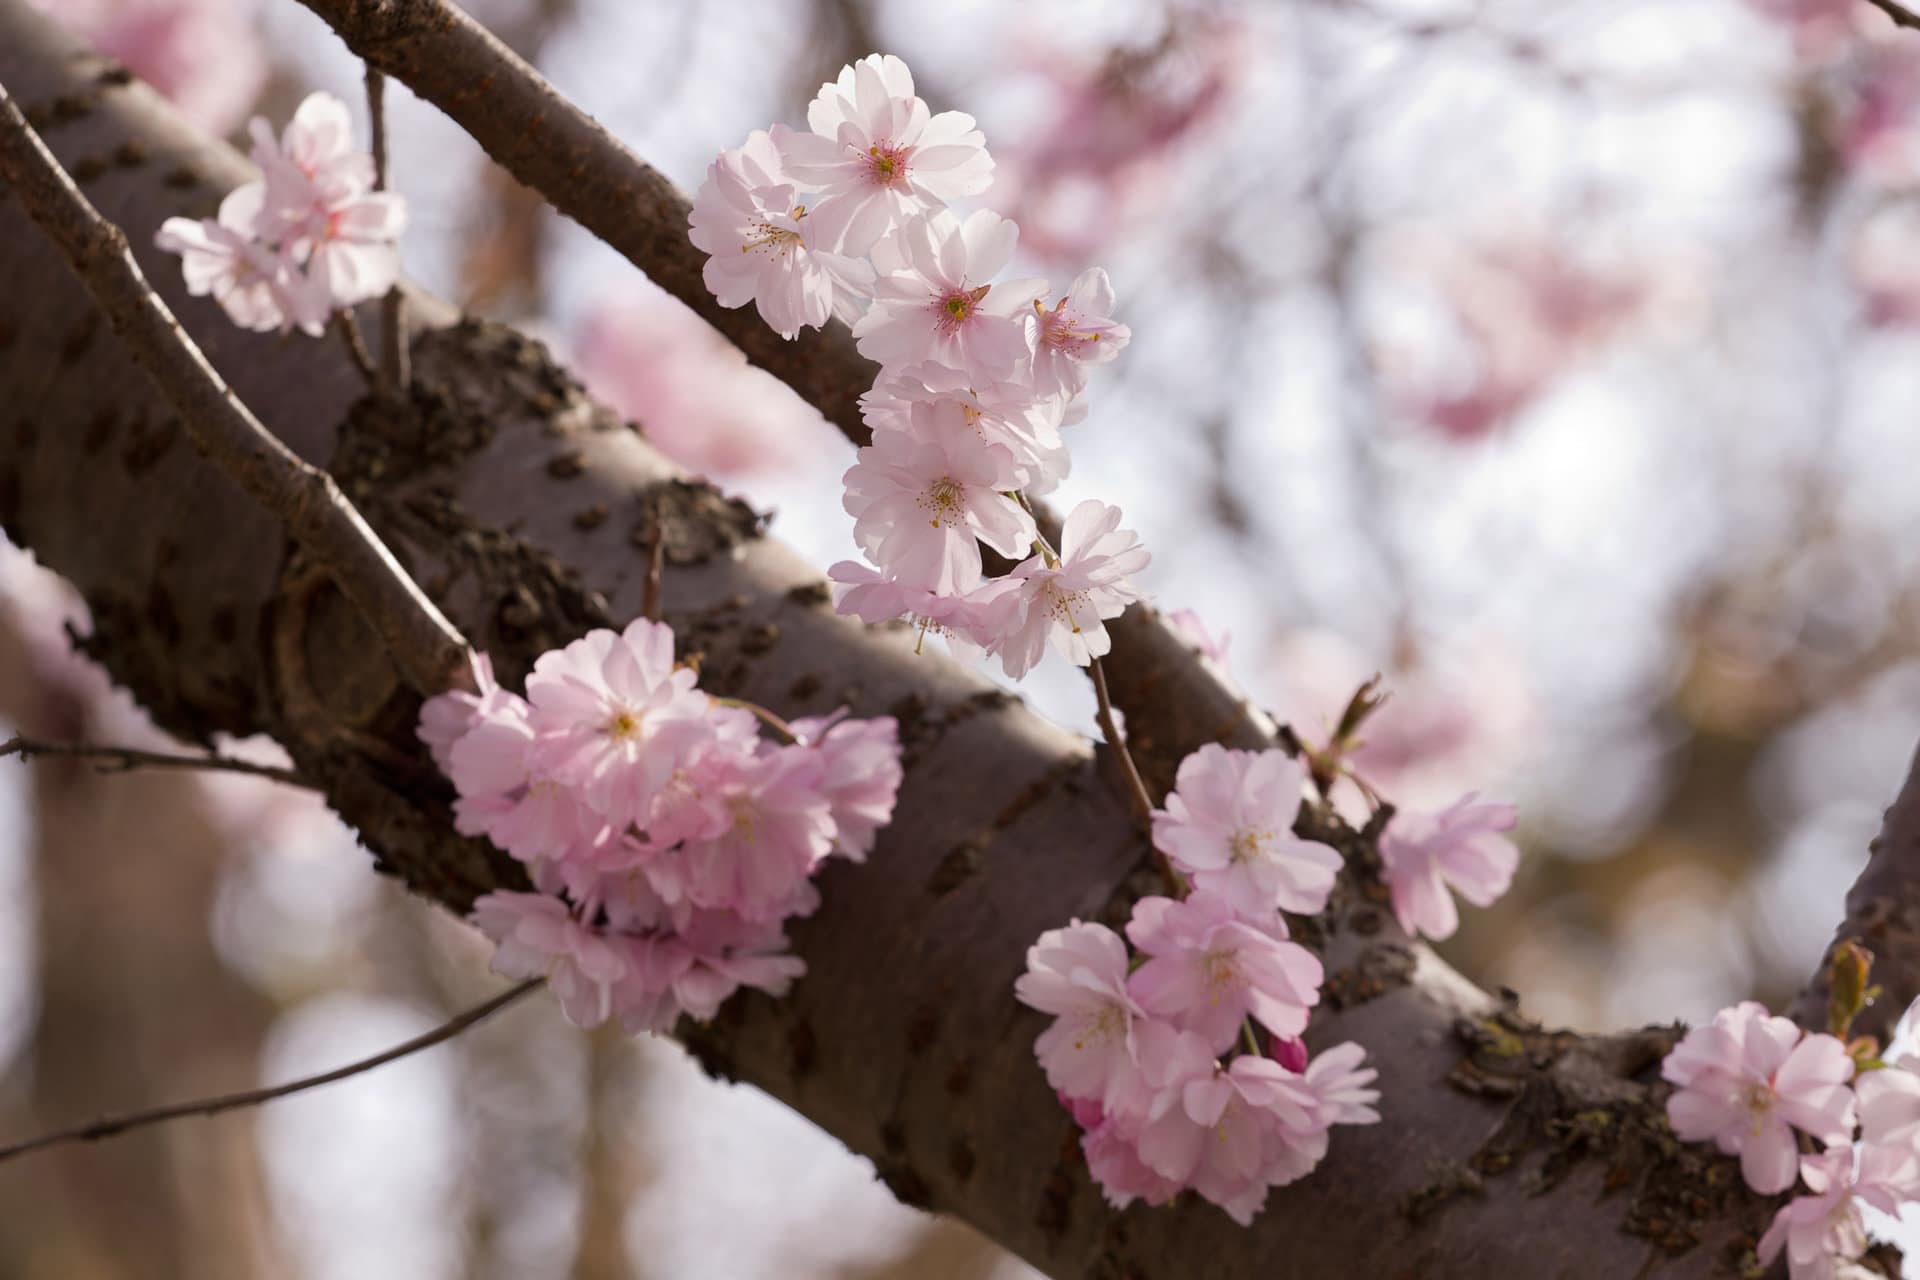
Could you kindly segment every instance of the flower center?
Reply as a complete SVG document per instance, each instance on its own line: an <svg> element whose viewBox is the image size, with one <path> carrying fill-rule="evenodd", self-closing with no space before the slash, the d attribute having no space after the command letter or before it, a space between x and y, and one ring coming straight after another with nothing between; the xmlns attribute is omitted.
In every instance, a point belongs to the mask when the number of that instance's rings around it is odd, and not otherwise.
<svg viewBox="0 0 1920 1280"><path fill-rule="evenodd" d="M876 184L885 187L895 187L904 186L908 178L911 149L897 146L889 142L881 142L869 147L867 165L870 176Z"/></svg>
<svg viewBox="0 0 1920 1280"><path fill-rule="evenodd" d="M936 328L944 335L951 335L962 327L974 314L992 286L984 285L971 290L959 289L943 295L936 304Z"/></svg>
<svg viewBox="0 0 1920 1280"><path fill-rule="evenodd" d="M639 717L625 707L614 714L607 724L605 732L616 741L623 741L638 736L641 726Z"/></svg>
<svg viewBox="0 0 1920 1280"><path fill-rule="evenodd" d="M1242 985L1241 976L1235 964L1235 953L1225 951L1209 951L1203 957L1204 979L1212 1005L1218 1006L1226 996L1234 992Z"/></svg>
<svg viewBox="0 0 1920 1280"><path fill-rule="evenodd" d="M1745 1093L1743 1101L1751 1116L1751 1132L1756 1135L1760 1133L1776 1099L1772 1088L1764 1083L1756 1083L1749 1086Z"/></svg>
<svg viewBox="0 0 1920 1280"><path fill-rule="evenodd" d="M1049 313L1037 299L1033 304L1040 319L1039 345L1056 350L1074 352L1089 343L1097 342L1100 337L1099 331L1075 328L1077 314L1065 310L1066 299L1062 298Z"/></svg>
<svg viewBox="0 0 1920 1280"><path fill-rule="evenodd" d="M1244 863L1262 857L1266 854L1268 844L1272 838L1272 833L1267 831L1242 830L1236 833L1230 842L1230 855L1233 862Z"/></svg>
<svg viewBox="0 0 1920 1280"><path fill-rule="evenodd" d="M921 497L920 504L931 512L930 526L937 528L943 525L954 527L960 524L964 518L965 486L950 477L942 477L932 483Z"/></svg>
<svg viewBox="0 0 1920 1280"><path fill-rule="evenodd" d="M741 252L760 251L770 256L787 256L797 247L804 247L804 241L799 230L779 226L764 220L750 224L749 231L754 236L741 245ZM805 206L796 206L791 215L796 221L805 216Z"/></svg>
<svg viewBox="0 0 1920 1280"><path fill-rule="evenodd" d="M1083 1049L1088 1043L1103 1044L1125 1036L1127 1021L1124 1011L1117 1003L1108 1002L1083 1017L1074 1044L1076 1050Z"/></svg>

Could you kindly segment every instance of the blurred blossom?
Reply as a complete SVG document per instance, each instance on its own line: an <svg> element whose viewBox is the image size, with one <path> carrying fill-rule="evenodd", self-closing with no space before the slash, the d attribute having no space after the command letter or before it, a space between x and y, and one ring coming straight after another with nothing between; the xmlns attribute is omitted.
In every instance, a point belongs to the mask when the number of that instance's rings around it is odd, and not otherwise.
<svg viewBox="0 0 1920 1280"><path fill-rule="evenodd" d="M694 314L649 283L639 282L627 294L597 298L577 325L575 368L593 394L622 414L639 422L648 440L675 462L708 478L727 479L784 472L839 444L835 436L813 409L763 371L750 370L742 353Z"/></svg>
<svg viewBox="0 0 1920 1280"><path fill-rule="evenodd" d="M1452 369L1423 368L1408 349L1390 345L1380 353L1380 362L1400 412L1456 440L1471 440L1499 428L1535 401L1553 382L1644 312L1653 293L1646 270L1602 269L1579 261L1567 241L1518 232L1463 247L1418 233L1408 239L1408 257L1429 261L1428 273L1452 317L1466 357Z"/></svg>
<svg viewBox="0 0 1920 1280"><path fill-rule="evenodd" d="M251 0L34 0L70 30L123 64L173 102L189 121L211 133L226 136L247 116L266 78L267 64L254 26Z"/></svg>
<svg viewBox="0 0 1920 1280"><path fill-rule="evenodd" d="M1861 0L1746 0L1749 6L1763 16L1782 25L1792 37L1796 52L1803 60L1811 62L1821 61L1833 55L1853 33L1854 19L1863 5Z"/></svg>
<svg viewBox="0 0 1920 1280"><path fill-rule="evenodd" d="M1531 691L1518 658L1490 644L1477 646L1458 669L1425 663L1396 670L1392 664L1370 663L1359 649L1332 632L1299 629L1283 635L1273 648L1271 663L1281 691L1276 711L1312 744L1326 743L1355 690L1370 676L1383 672L1387 702L1368 718L1361 731L1361 745L1348 756L1353 766L1395 804L1438 808L1473 790L1496 791L1526 753L1539 730Z"/></svg>
<svg viewBox="0 0 1920 1280"><path fill-rule="evenodd" d="M1920 327L1920 206L1910 200L1900 200L1877 209L1861 223L1851 247L1849 264L1868 325L1891 329Z"/></svg>
<svg viewBox="0 0 1920 1280"><path fill-rule="evenodd" d="M1920 43L1906 37L1864 44L1845 72L1840 94L1836 144L1849 169L1883 183L1896 183L1913 179L1916 169L1915 107L1920 105Z"/></svg>
<svg viewBox="0 0 1920 1280"><path fill-rule="evenodd" d="M1076 264L1097 256L1135 220L1151 215L1169 191L1168 171L1186 153L1202 143L1245 70L1248 54L1241 25L1225 19L1172 26L1164 38L1147 49L1116 49L1096 63L1030 49L1027 57L1042 80L1051 107L1031 133L995 147L1001 163L995 203L1021 226L1021 248L1038 258Z"/></svg>

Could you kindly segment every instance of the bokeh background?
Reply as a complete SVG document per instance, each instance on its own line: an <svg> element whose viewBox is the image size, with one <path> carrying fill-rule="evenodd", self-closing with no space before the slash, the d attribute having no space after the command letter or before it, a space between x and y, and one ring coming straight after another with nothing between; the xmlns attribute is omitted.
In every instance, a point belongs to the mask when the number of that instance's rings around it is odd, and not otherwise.
<svg viewBox="0 0 1920 1280"><path fill-rule="evenodd" d="M1145 584L1220 649L1239 680L1311 738L1369 673L1385 672L1394 698L1373 724L1362 766L1391 798L1433 804L1473 789L1520 802L1526 862L1512 894L1443 949L1472 976L1518 988L1536 1017L1586 1028L1704 1016L1737 997L1784 1001L1811 970L1920 733L1920 42L1862 0L1048 0L475 1L472 11L643 155L691 190L715 152L803 106L844 61L880 49L905 56L933 107L974 113L1000 166L986 203L1021 222L1024 275L1110 269L1134 343L1099 379L1063 497L1116 501L1156 553ZM707 1082L673 1045L575 1032L540 998L447 1046L305 1098L0 1165L0 1278L78 1278L994 1277L1032 1274L968 1231L895 1206L865 1163L754 1091ZM246 778L99 774L82 764L0 762L0 1136L311 1072L405 1039L495 989L473 935L387 884L315 799ZM670 454L777 514L774 530L824 565L853 553L837 485L850 451L815 415L604 248L497 172L458 129L396 85L388 93L397 182L412 203L407 269L430 289L539 334ZM223 136L325 87L363 111L357 62L294 0L40 0ZM155 731L68 643L85 607L21 551L0 558L0 722L27 734L153 745ZM1075 671L1051 664L1022 690L1062 722L1090 724L1090 696Z"/></svg>

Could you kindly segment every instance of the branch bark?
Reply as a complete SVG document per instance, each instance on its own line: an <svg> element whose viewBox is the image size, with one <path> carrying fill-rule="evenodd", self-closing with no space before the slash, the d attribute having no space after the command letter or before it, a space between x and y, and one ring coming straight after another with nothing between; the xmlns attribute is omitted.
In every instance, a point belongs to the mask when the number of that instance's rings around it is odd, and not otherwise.
<svg viewBox="0 0 1920 1280"><path fill-rule="evenodd" d="M680 476L518 334L468 323L417 332L413 394L403 405L364 395L340 347L243 335L161 277L184 322L244 396L268 409L291 449L330 468L413 574L515 682L538 651L641 610L655 518L663 544L662 608L713 692L752 700L790 717L847 706L900 718L908 771L896 819L865 866L837 865L822 878L823 909L793 932L809 974L784 1001L743 997L683 1038L709 1069L765 1088L867 1155L901 1199L961 1216L1051 1274L1065 1276L1342 1276L1702 1277L1725 1274L1767 1219L1724 1160L1663 1136L1655 1077L1671 1028L1592 1038L1542 1030L1405 938L1370 894L1352 887L1297 935L1321 951L1330 977L1312 1045L1358 1040L1381 1067L1385 1124L1340 1132L1327 1162L1244 1231L1206 1204L1110 1211L1079 1164L1073 1125L1049 1092L1030 1051L1044 1020L1011 998L1030 941L1072 917L1112 919L1153 876L1146 843L1085 744L948 661L914 655L911 635L835 618L818 574L766 537L754 512ZM146 389L62 268L29 251L18 211L0 213L0 524L83 591L98 623L89 648L176 734L270 730L362 835L379 868L459 912L483 891L521 884L517 865L450 831L447 788L411 738L414 699L345 599L288 553L285 533L154 422ZM53 126L49 141L136 243L167 214L208 212L246 169L226 150L192 137L154 97L101 61L82 58L19 0L0 0L0 77ZM1254 723L1202 667L1173 653L1164 665L1118 659L1110 674L1136 750L1149 723L1162 759ZM1364 865L1368 840L1317 814L1318 832ZM446 308L420 297L415 320L449 326Z"/></svg>

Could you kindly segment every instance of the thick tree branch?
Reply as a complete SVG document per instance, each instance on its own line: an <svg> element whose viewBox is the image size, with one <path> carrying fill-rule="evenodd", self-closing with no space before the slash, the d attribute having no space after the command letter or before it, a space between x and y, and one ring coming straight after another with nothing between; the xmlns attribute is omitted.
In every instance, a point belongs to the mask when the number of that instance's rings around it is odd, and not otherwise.
<svg viewBox="0 0 1920 1280"><path fill-rule="evenodd" d="M1904 7L1900 0L1867 0L1867 2L1887 16L1897 26L1914 30L1920 30L1920 15Z"/></svg>
<svg viewBox="0 0 1920 1280"><path fill-rule="evenodd" d="M1883 991L1855 1022L1856 1033L1875 1035L1885 1046L1904 1011L1920 994L1920 757L1917 753L1900 793L1884 813L1882 830L1869 846L1869 860L1847 895L1845 915L1814 976L1790 1012L1805 1027L1826 1030L1830 963L1834 947L1857 937L1875 957L1870 978Z"/></svg>
<svg viewBox="0 0 1920 1280"><path fill-rule="evenodd" d="M31 128L4 86L0 86L0 174L34 223L60 249L118 335L186 425L196 443L258 502L285 522L288 531L327 568L372 624L417 689L426 694L453 687L475 688L471 657L464 640L394 559L325 472L301 460L276 439L234 394L146 281L120 229L99 215Z"/></svg>
<svg viewBox="0 0 1920 1280"><path fill-rule="evenodd" d="M244 335L165 277L161 285L210 355L305 458L325 459L395 551L514 683L539 651L641 610L655 502L664 552L659 605L712 689L795 717L849 707L900 719L907 769L898 812L866 865L829 868L820 913L793 930L808 976L782 1001L745 996L683 1036L710 1069L766 1089L868 1156L901 1199L962 1217L1055 1276L1363 1276L1700 1277L1727 1275L1768 1215L1724 1159L1664 1136L1655 1077L1671 1028L1594 1038L1544 1031L1457 977L1354 886L1296 934L1322 954L1329 981L1309 1038L1315 1048L1356 1039L1381 1067L1385 1124L1343 1131L1314 1177L1275 1194L1254 1228L1242 1230L1206 1204L1110 1211L1084 1172L1071 1123L1047 1088L1030 1048L1045 1021L1010 996L1030 941L1073 917L1114 919L1152 880L1146 843L1082 741L945 659L914 656L912 636L834 617L818 574L764 535L753 513L675 471L520 336L471 323L418 333L411 400L365 397L340 347ZM374 852L377 867L459 912L487 890L521 884L519 866L450 830L447 790L411 736L417 707L347 601L286 553L281 531L151 418L149 392L118 348L91 340L96 312L60 267L25 247L24 220L0 208L0 524L83 591L98 622L89 649L176 733L272 731ZM196 139L144 89L81 57L19 0L0 0L0 76L49 120L66 163L132 152L169 160L98 168L89 194L138 237L171 213L207 213L246 171L229 152ZM1195 661L1128 662L1108 670L1137 753L1150 725L1162 760L1251 723L1234 703L1186 698ZM1303 818L1363 868L1375 854L1366 840L1317 810ZM416 297L415 315L444 325L444 307Z"/></svg>
<svg viewBox="0 0 1920 1280"><path fill-rule="evenodd" d="M0 758L17 754L26 762L38 756L85 759L97 762L101 772L125 772L140 768L153 768L228 772L260 777L292 786L313 789L317 784L297 771L221 755L201 755L161 752L111 745L54 741L16 736L0 744Z"/></svg>
<svg viewBox="0 0 1920 1280"><path fill-rule="evenodd" d="M0 1146L0 1162L46 1148L68 1143L100 1140L133 1130L177 1119L196 1116L207 1117L264 1104L358 1075L448 1041L542 985L538 979L524 981L421 1035L375 1055L326 1072L277 1085L96 1119L88 1123Z"/></svg>

